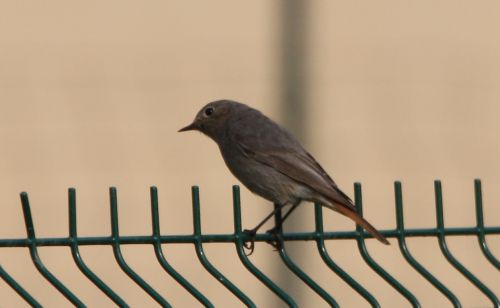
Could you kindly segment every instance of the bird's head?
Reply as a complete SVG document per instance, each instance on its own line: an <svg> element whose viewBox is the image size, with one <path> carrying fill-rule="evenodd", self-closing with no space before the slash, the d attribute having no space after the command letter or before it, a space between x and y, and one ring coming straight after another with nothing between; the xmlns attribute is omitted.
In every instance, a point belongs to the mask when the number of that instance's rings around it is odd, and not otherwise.
<svg viewBox="0 0 500 308"><path fill-rule="evenodd" d="M226 129L228 120L233 112L232 112L237 106L242 104L227 100L219 100L207 104L198 112L193 122L187 126L179 130L178 132L182 132L192 130L196 130L202 132L216 141L224 134Z"/></svg>

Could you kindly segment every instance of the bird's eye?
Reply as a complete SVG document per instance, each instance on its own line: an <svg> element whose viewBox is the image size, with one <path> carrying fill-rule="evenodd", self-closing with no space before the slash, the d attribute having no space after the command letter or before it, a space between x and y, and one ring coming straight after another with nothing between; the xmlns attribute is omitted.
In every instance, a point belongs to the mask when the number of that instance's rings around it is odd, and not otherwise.
<svg viewBox="0 0 500 308"><path fill-rule="evenodd" d="M208 107L204 110L204 114L207 116L211 116L213 114L214 110L214 108L212 107Z"/></svg>

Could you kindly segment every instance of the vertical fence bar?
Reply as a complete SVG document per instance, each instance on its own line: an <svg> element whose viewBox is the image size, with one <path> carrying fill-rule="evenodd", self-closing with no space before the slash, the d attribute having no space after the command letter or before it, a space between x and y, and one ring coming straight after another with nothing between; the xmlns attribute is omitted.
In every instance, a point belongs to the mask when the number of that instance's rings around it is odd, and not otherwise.
<svg viewBox="0 0 500 308"><path fill-rule="evenodd" d="M234 231L237 238L236 247L239 258L245 267L258 279L269 289L290 307L298 307L294 300L285 292L272 281L263 273L252 263L250 261L245 252L243 243L245 234L242 232L241 215L241 210L240 193L239 186L235 185L233 187L233 199Z"/></svg>
<svg viewBox="0 0 500 308"><path fill-rule="evenodd" d="M65 297L73 304L78 307L85 307L85 305L50 272L45 266L41 260L38 254L35 232L32 218L28 196L26 192L21 192L21 199L25 222L27 234L29 242L29 248L31 257L34 264L37 269L42 275L45 278Z"/></svg>
<svg viewBox="0 0 500 308"><path fill-rule="evenodd" d="M120 244L121 246L121 241L119 233L119 225L117 205L117 192L115 187L111 187L109 190L110 198L110 213L112 233L113 245L113 250L115 258L121 269L140 287L158 303L163 307L172 307L169 303L145 281L136 273L131 269L125 261L122 254Z"/></svg>
<svg viewBox="0 0 500 308"><path fill-rule="evenodd" d="M77 230L76 207L76 192L74 188L70 188L68 191L68 203L69 209L68 213L69 219L69 235L71 242L71 250L74 261L81 272L109 298L116 304L121 307L128 307L125 301L120 297L110 288L95 274L87 267L83 260L79 251L78 242Z"/></svg>
<svg viewBox="0 0 500 308"><path fill-rule="evenodd" d="M456 269L475 286L493 303L494 307L500 307L500 302L493 292L477 278L452 255L448 248L445 238L445 234L443 212L443 199L441 183L438 179L434 183L435 193L436 213L438 233L438 239L440 248L443 254L450 264Z"/></svg>
<svg viewBox="0 0 500 308"><path fill-rule="evenodd" d="M403 202L401 182L397 181L394 184L395 196L396 212L396 216L398 235L398 243L402 254L409 264L437 289L451 302L454 307L458 308L462 307L457 297L443 284L436 278L415 259L411 254L407 246L405 238L404 218L403 209Z"/></svg>
<svg viewBox="0 0 500 308"><path fill-rule="evenodd" d="M155 254L158 261L165 271L193 296L202 304L206 307L214 307L214 305L199 291L172 267L165 258L161 244L161 240L159 218L158 199L158 195L157 188L153 186L150 189L151 209L152 215L152 234L153 232Z"/></svg>
<svg viewBox="0 0 500 308"><path fill-rule="evenodd" d="M380 305L373 295L370 293L355 280L339 266L332 260L326 248L325 243L323 236L324 232L323 226L322 205L320 204L315 204L315 222L317 237L317 246L321 257L327 266L349 285L353 289L359 294L375 308L379 308Z"/></svg>
<svg viewBox="0 0 500 308"><path fill-rule="evenodd" d="M420 304L414 295L393 277L378 264L374 260L369 254L365 243L364 236L364 231L361 226L356 226L356 229L359 234L357 238L358 248L362 256L365 261L376 273L393 287L397 291L409 301L412 306L416 308L420 307ZM363 216L362 202L362 198L361 183L354 183L355 195L355 202L358 213L361 216Z"/></svg>
<svg viewBox="0 0 500 308"><path fill-rule="evenodd" d="M33 307L37 308L41 308L43 306L35 299L13 278L4 270L2 266L0 266L0 278L1 278L20 296L29 304Z"/></svg>
<svg viewBox="0 0 500 308"><path fill-rule="evenodd" d="M476 219L478 231L478 238L480 247L484 255L489 262L498 269L500 269L500 263L496 257L492 253L487 244L484 232L483 206L482 195L482 188L480 179L474 179L475 202L476 214Z"/></svg>
<svg viewBox="0 0 500 308"><path fill-rule="evenodd" d="M248 297L238 288L219 271L210 263L203 249L201 238L201 226L200 209L199 188L196 186L192 186L192 196L193 218L194 233L195 239L195 247L197 255L200 261L206 270L218 281L222 284L242 302L249 307L256 307L256 306L249 297Z"/></svg>
<svg viewBox="0 0 500 308"><path fill-rule="evenodd" d="M288 255L286 251L284 243L280 235L282 234L282 214L280 209L275 215L275 225L278 226L277 233L278 240L281 242L279 252L281 258L284 263L294 274L308 286L318 295L332 307L339 307L339 306L335 299L322 288L312 279L295 264ZM274 204L274 208L275 210L281 206L278 204Z"/></svg>

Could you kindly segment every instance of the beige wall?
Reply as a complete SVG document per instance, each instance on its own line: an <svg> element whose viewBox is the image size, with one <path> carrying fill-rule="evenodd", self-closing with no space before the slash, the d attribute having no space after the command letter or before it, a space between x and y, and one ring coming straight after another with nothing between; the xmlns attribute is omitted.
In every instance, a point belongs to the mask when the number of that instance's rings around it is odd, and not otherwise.
<svg viewBox="0 0 500 308"><path fill-rule="evenodd" d="M88 236L109 234L108 186L118 186L121 234L146 234L150 233L149 185L157 185L160 193L160 214L164 234L191 233L190 184L201 186L204 233L232 232L231 185L239 182L227 171L214 143L197 133L179 134L175 131L189 122L204 103L219 98L233 98L253 105L283 124L286 120L280 110L280 68L281 1L150 1L146 2L102 1L71 3L64 1L27 2L3 1L0 6L0 238L20 238L25 236L18 193L29 191L37 235L46 237L67 235L66 188L77 187L79 234ZM435 223L432 180L443 179L447 226L466 226L474 224L472 179L479 177L484 181L486 224L500 226L499 116L500 112L500 5L494 1L417 1L311 1L306 16L308 20L306 71L304 78L307 114L307 135L303 142L350 196L354 180L364 182L366 216L380 229L394 228L393 180L404 181L406 226L411 227L432 227ZM452 289L467 307L488 307L490 302L446 263L434 239L410 239L409 244L416 257ZM383 307L403 307L407 302L364 264L352 241L328 242L333 258L378 297ZM36 272L26 249L1 248L0 264L47 307L67 306L67 301ZM40 248L40 255L52 271L89 306L112 306L111 302L78 271L67 248ZM389 248L369 240L371 254L415 293L426 308L447 305L447 301L403 261L395 241ZM135 269L177 307L193 306L197 303L158 267L151 247L124 247L125 257ZM261 306L270 307L282 304L242 267L231 245L205 245L209 259ZM109 248L82 247L82 253L89 266L135 307L155 304L120 271ZM166 246L169 261L218 305L234 306L239 303L201 268L190 245ZM345 307L360 307L366 303L322 264L312 243L292 243L297 261ZM271 277L283 283L305 307L318 307L324 303L286 270L270 247L261 243L252 259ZM499 273L482 257L475 238L449 238L450 246L457 257L500 296ZM251 227L271 209L266 202L242 188L244 226ZM289 229L309 231L312 227L312 207L304 205L290 221ZM5 283L0 282L1 306L19 307L25 303ZM327 212L325 226L330 230L352 229L351 221ZM489 237L493 252L500 256L500 237ZM297 216L304 216L305 225L297 226Z"/></svg>

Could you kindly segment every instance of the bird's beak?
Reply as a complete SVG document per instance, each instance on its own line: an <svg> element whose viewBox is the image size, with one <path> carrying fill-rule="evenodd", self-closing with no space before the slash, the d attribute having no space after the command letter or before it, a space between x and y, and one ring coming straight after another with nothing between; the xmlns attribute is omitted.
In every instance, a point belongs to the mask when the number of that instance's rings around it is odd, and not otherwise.
<svg viewBox="0 0 500 308"><path fill-rule="evenodd" d="M192 130L197 130L198 128L198 126L196 122L194 122L189 125L185 127L180 129L179 131L178 129L178 132L182 132Z"/></svg>

